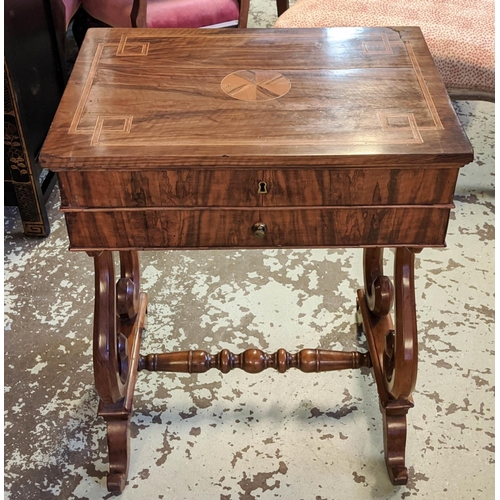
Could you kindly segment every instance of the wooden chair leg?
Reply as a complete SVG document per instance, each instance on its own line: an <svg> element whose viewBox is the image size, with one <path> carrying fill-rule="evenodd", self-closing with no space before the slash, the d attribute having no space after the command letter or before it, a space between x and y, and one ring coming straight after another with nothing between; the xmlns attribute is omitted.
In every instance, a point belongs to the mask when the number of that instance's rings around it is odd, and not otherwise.
<svg viewBox="0 0 500 500"><path fill-rule="evenodd" d="M250 0L239 0L240 8L238 26L238 28L247 28L250 4Z"/></svg>

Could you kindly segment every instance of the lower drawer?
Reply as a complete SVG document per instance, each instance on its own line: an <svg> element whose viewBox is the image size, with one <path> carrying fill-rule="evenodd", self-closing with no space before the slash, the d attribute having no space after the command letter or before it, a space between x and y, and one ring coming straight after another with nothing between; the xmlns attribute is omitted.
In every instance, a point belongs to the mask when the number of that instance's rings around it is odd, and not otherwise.
<svg viewBox="0 0 500 500"><path fill-rule="evenodd" d="M371 246L444 246L450 209L446 206L435 207L415 206L417 207L374 207L294 208L261 210L217 209L183 209L98 211L66 212L66 218L71 246L75 250L122 249L214 248L328 247ZM253 230L255 223L266 224L265 234Z"/></svg>

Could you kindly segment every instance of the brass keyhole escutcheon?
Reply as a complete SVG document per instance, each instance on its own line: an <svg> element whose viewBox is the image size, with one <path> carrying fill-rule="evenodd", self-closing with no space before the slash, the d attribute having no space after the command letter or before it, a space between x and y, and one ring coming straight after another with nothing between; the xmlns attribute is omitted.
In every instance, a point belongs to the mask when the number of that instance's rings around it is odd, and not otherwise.
<svg viewBox="0 0 500 500"><path fill-rule="evenodd" d="M259 182L258 185L258 194L267 194L268 192L267 187L267 183L265 182Z"/></svg>
<svg viewBox="0 0 500 500"><path fill-rule="evenodd" d="M265 237L267 231L267 227L264 223L258 222L252 226L252 230L255 237L261 239Z"/></svg>

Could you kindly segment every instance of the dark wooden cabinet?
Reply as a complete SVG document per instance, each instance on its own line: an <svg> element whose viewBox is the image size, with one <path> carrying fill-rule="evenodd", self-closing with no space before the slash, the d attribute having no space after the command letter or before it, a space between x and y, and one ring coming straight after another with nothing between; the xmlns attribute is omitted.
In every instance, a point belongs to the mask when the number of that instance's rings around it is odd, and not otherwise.
<svg viewBox="0 0 500 500"><path fill-rule="evenodd" d="M4 205L18 206L26 235L47 236L50 231L45 205L56 180L55 175L51 172L44 171L38 162L38 155L64 90L65 78L61 49L55 27L57 23L52 14L51 1L27 0L6 0L4 5L5 23L4 68L4 181L5 188Z"/></svg>

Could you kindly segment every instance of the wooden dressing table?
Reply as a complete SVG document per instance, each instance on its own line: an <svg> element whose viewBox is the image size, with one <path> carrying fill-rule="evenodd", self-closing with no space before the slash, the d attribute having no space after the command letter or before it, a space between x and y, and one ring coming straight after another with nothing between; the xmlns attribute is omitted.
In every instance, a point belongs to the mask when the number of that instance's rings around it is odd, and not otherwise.
<svg viewBox="0 0 500 500"><path fill-rule="evenodd" d="M414 284L414 254L425 247L443 247L459 168L472 160L473 154L418 28L340 28L289 30L183 30L107 29L89 30L40 157L45 166L58 173L71 250L87 252L95 261L94 374L100 400L99 413L107 421L110 469L107 489L121 492L126 482L129 454L129 425L137 371L148 370L200 373L214 367L225 373L236 367L255 374L269 367L283 372L292 367L311 372L372 366L384 421L386 464L393 484L405 484L408 477L405 462L406 414L413 405L411 396L417 376L417 335ZM146 309L146 295L140 292L139 251L148 249L289 248L299 247L364 247L364 289L357 292L359 315L369 343L369 353L305 349L293 355L282 349L270 355L254 348L237 355L225 350L215 355L201 350L140 356L139 350ZM392 282L383 271L383 247L396 247L394 278ZM112 252L119 251L120 271L116 281ZM395 323L389 313L394 301Z"/></svg>

